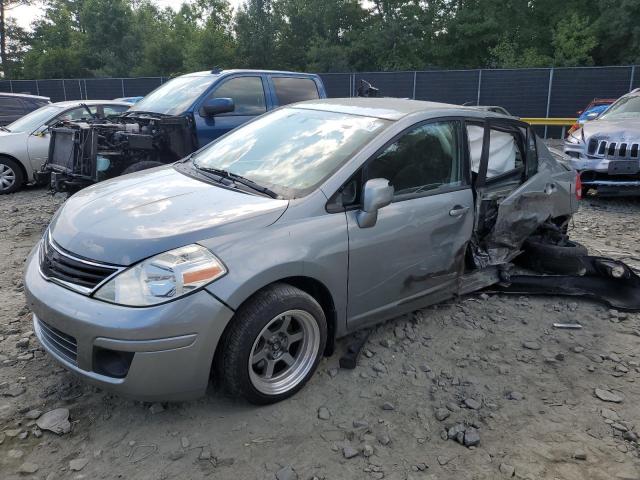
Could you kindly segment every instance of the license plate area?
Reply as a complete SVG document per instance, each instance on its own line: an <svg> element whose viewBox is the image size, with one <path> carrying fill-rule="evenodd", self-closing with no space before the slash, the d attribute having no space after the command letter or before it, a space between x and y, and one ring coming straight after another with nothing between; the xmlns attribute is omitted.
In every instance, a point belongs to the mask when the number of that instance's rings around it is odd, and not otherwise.
<svg viewBox="0 0 640 480"><path fill-rule="evenodd" d="M610 161L608 167L608 174L637 174L640 170L640 162L637 160L625 160L623 161Z"/></svg>

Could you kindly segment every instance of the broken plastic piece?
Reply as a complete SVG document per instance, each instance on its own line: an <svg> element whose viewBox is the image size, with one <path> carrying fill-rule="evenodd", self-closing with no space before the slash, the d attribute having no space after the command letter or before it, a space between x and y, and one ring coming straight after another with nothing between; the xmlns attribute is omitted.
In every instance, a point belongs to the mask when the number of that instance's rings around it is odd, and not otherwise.
<svg viewBox="0 0 640 480"><path fill-rule="evenodd" d="M582 329L582 325L577 323L554 323L553 326L554 328L563 329Z"/></svg>

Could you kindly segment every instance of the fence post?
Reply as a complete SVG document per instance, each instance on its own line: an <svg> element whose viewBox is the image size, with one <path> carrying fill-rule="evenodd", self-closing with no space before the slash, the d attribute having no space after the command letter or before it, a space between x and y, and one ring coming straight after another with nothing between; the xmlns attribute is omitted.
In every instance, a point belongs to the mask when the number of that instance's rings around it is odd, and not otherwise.
<svg viewBox="0 0 640 480"><path fill-rule="evenodd" d="M417 71L414 71L413 80L413 95L412 97L415 101L416 97L416 87L417 75Z"/></svg>
<svg viewBox="0 0 640 480"><path fill-rule="evenodd" d="M87 87L86 79L83 79L85 95L85 100L88 100Z"/></svg>
<svg viewBox="0 0 640 480"><path fill-rule="evenodd" d="M482 69L480 69L479 72L478 80L477 97L477 106L481 105L480 104L481 95L482 79Z"/></svg>
<svg viewBox="0 0 640 480"><path fill-rule="evenodd" d="M12 80L9 80L10 84L10 87L11 93L14 93L13 88Z"/></svg>
<svg viewBox="0 0 640 480"><path fill-rule="evenodd" d="M121 78L122 97L125 97L126 96L125 91L124 84L124 80L125 79Z"/></svg>
<svg viewBox="0 0 640 480"><path fill-rule="evenodd" d="M553 85L554 69L553 66L550 70L549 74L548 93L547 101L546 114L546 118L549 118L550 111L551 95L552 87ZM544 134L544 139L548 138L547 137L547 132L548 126L545 125Z"/></svg>
<svg viewBox="0 0 640 480"><path fill-rule="evenodd" d="M39 82L40 81L36 80L36 92L38 93L35 93L39 96L40 95L39 86Z"/></svg>
<svg viewBox="0 0 640 480"><path fill-rule="evenodd" d="M350 95L352 97L353 97L356 89L356 86L355 73L352 73L352 89Z"/></svg>
<svg viewBox="0 0 640 480"><path fill-rule="evenodd" d="M62 86L64 98L65 102L67 99L66 88L65 83L65 79L62 79Z"/></svg>
<svg viewBox="0 0 640 480"><path fill-rule="evenodd" d="M632 91L633 89L633 83L635 75L635 63L631 68L631 76L629 86L629 91Z"/></svg>

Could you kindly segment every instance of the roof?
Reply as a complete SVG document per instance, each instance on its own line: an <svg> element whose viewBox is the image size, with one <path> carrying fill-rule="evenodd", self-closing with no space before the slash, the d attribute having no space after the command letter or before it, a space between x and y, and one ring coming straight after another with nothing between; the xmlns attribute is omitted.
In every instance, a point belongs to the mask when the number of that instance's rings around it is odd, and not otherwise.
<svg viewBox="0 0 640 480"><path fill-rule="evenodd" d="M302 75L307 76L318 76L314 74L302 72L284 71L271 70L250 69L225 69L227 70L222 70L202 71L189 73L181 76L208 76L215 77L235 73L270 74Z"/></svg>
<svg viewBox="0 0 640 480"><path fill-rule="evenodd" d="M3 96L19 97L24 98L29 98L47 101L51 99L48 97L36 95L19 93L15 93L1 92L0 95Z"/></svg>
<svg viewBox="0 0 640 480"><path fill-rule="evenodd" d="M419 112L429 111L458 110L460 113L478 111L474 108L450 104L424 101L383 97L355 97L351 98L342 98L311 100L294 104L293 107L300 108L329 111L373 117L389 120L398 120L408 115Z"/></svg>
<svg viewBox="0 0 640 480"><path fill-rule="evenodd" d="M51 105L62 107L67 107L80 106L81 104L92 105L100 104L105 105L120 105L130 107L132 104L125 102L121 101L107 100L72 100L68 101L56 102Z"/></svg>

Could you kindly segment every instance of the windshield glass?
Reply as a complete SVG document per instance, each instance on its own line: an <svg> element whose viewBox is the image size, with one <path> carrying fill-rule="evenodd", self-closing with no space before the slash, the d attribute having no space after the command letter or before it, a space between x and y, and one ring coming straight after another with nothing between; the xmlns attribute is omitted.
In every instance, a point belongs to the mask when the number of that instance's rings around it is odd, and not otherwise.
<svg viewBox="0 0 640 480"><path fill-rule="evenodd" d="M262 117L236 130L194 155L193 162L197 168L214 168L242 176L277 193L286 199L307 195L341 166L390 122L381 119L340 113L292 108L283 108Z"/></svg>
<svg viewBox="0 0 640 480"><path fill-rule="evenodd" d="M27 132L31 133L57 115L62 112L63 108L59 106L50 105L46 105L20 118L6 127L9 131L16 132Z"/></svg>
<svg viewBox="0 0 640 480"><path fill-rule="evenodd" d="M132 107L129 111L151 112L172 115L176 115L184 113L203 92L212 84L214 77L210 76L184 76L173 79L159 87L146 96Z"/></svg>
<svg viewBox="0 0 640 480"><path fill-rule="evenodd" d="M609 107L607 111L601 115L600 119L623 119L640 118L640 96L631 96L629 97L623 97Z"/></svg>

